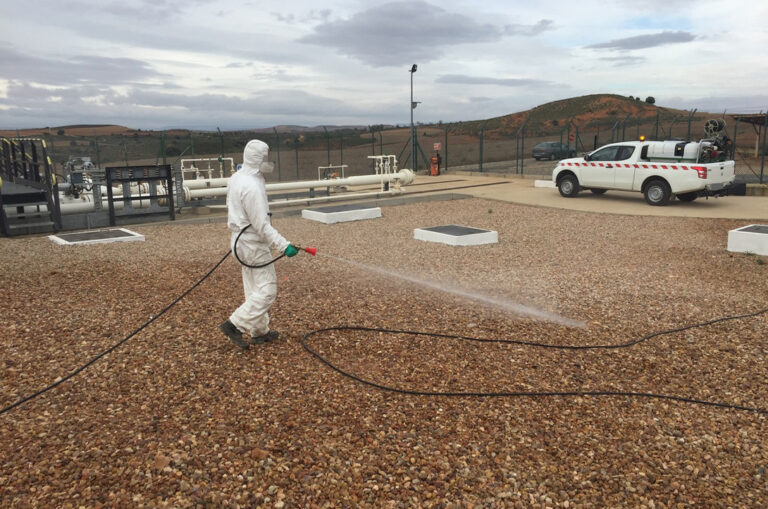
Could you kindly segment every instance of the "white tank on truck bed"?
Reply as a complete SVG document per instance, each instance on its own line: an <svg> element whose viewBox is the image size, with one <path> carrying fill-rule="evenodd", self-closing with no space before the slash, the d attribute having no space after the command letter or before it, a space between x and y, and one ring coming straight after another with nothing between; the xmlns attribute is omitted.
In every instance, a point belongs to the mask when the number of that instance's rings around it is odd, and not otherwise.
<svg viewBox="0 0 768 509"><path fill-rule="evenodd" d="M652 160L656 159L660 159L680 161L696 162L699 153L701 142L669 141L652 141L647 143L648 147L647 157Z"/></svg>

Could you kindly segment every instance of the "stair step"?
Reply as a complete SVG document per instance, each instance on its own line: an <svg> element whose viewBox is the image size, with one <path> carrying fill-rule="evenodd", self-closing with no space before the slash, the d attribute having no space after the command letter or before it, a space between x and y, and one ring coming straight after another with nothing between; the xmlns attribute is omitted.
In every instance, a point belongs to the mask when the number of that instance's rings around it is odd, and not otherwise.
<svg viewBox="0 0 768 509"><path fill-rule="evenodd" d="M3 205L6 208L13 208L23 206L47 206L47 200L34 200L19 202L9 203L4 200Z"/></svg>
<svg viewBox="0 0 768 509"><path fill-rule="evenodd" d="M4 206L13 206L30 205L47 204L47 198L45 193L26 193L22 194L2 194L2 202Z"/></svg>
<svg viewBox="0 0 768 509"><path fill-rule="evenodd" d="M26 212L19 214L6 214L6 216L9 221L16 220L23 220L31 218L42 217L50 217L50 213L47 211L37 211L35 212Z"/></svg>
<svg viewBox="0 0 768 509"><path fill-rule="evenodd" d="M51 221L44 221L40 222L29 222L10 224L8 226L9 229L36 228L39 227L53 227L54 223Z"/></svg>

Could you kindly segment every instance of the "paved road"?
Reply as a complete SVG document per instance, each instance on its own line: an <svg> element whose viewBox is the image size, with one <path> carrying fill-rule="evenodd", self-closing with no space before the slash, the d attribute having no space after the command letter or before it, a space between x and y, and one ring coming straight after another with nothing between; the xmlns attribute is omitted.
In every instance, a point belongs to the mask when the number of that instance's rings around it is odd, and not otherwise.
<svg viewBox="0 0 768 509"><path fill-rule="evenodd" d="M602 195L594 195L589 192L583 192L574 198L563 198L555 188L534 188L534 178L466 175L449 173L445 175L435 176L418 175L414 186L405 187L405 194L427 191L434 188L434 192L446 192L450 189L457 193L468 194L476 197L521 204L592 212L637 215L740 219L762 221L768 220L768 197L760 196L731 196L720 198L699 199L688 203L672 200L667 206L657 207L647 205L642 194L617 191L609 191Z"/></svg>

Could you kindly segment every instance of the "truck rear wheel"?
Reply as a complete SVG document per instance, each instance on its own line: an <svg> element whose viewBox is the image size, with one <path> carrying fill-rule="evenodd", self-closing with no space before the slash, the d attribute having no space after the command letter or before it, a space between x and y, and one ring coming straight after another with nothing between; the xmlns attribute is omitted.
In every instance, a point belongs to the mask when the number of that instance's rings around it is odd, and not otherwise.
<svg viewBox="0 0 768 509"><path fill-rule="evenodd" d="M580 192L580 187L577 179L573 174L569 174L560 178L557 183L560 194L565 197L574 197Z"/></svg>
<svg viewBox="0 0 768 509"><path fill-rule="evenodd" d="M662 206L667 205L671 197L671 191L667 182L660 179L654 179L647 183L645 187L644 194L647 203L654 206Z"/></svg>

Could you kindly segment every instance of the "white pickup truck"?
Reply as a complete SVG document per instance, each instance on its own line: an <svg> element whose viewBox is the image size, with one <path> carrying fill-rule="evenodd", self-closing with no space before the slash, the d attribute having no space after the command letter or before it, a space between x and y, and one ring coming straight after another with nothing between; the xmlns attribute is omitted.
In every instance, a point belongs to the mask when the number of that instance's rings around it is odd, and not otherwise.
<svg viewBox="0 0 768 509"><path fill-rule="evenodd" d="M608 190L638 191L643 193L648 204L658 206L667 204L673 195L682 201L692 201L701 196L721 196L727 194L735 179L733 160L724 160L727 153L715 140L704 140L697 142L673 141L634 141L609 144L587 154L582 158L573 158L561 160L553 171L552 179L563 197L575 197L583 188L600 195Z"/></svg>

